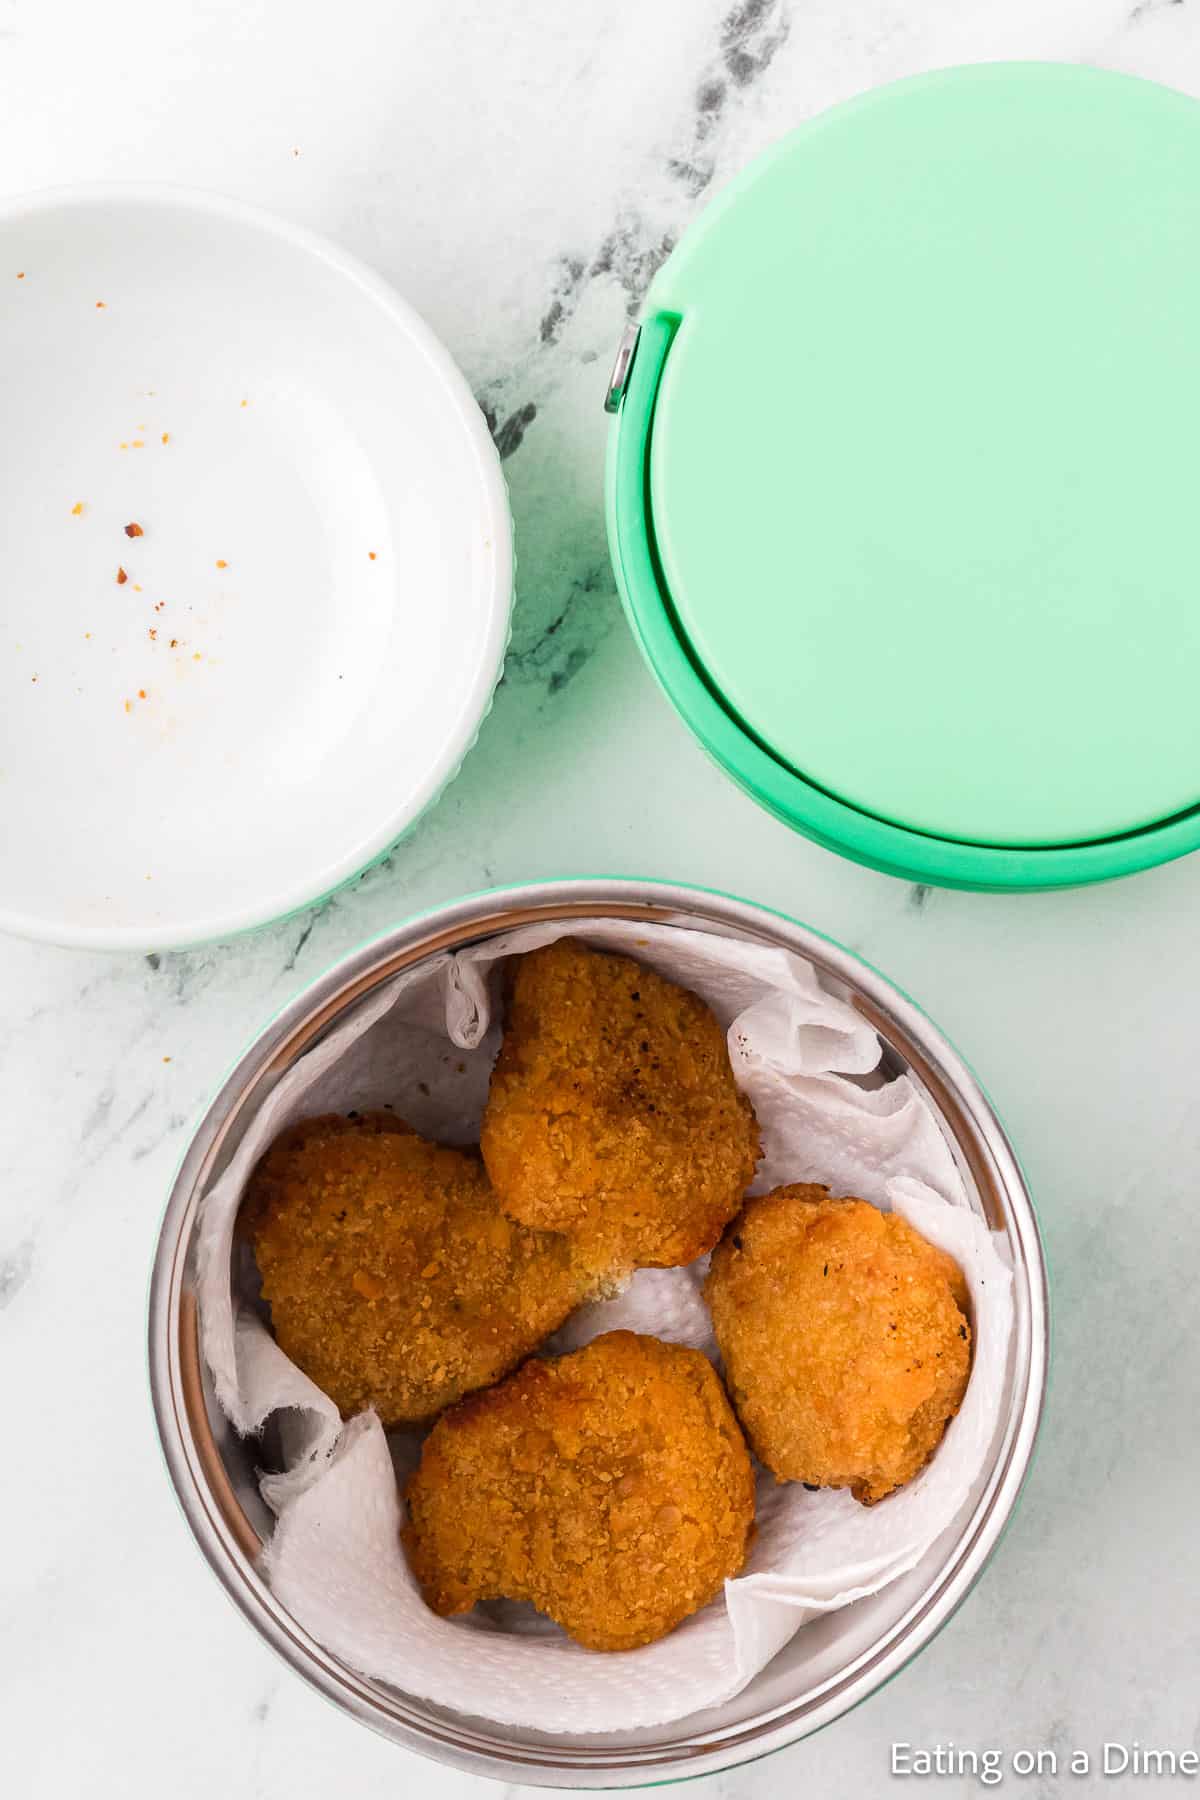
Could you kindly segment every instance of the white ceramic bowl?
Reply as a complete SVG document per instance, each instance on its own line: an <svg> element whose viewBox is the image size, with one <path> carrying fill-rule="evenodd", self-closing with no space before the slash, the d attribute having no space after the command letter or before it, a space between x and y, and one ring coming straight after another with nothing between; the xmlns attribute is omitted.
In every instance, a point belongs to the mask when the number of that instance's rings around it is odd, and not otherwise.
<svg viewBox="0 0 1200 1800"><path fill-rule="evenodd" d="M38 194L0 209L0 501L5 559L0 624L0 929L81 946L148 949L207 941L285 915L331 891L386 850L453 777L489 706L508 635L512 582L511 528L503 477L483 419L463 376L423 322L373 273L323 240L229 201L176 189L116 186Z"/></svg>

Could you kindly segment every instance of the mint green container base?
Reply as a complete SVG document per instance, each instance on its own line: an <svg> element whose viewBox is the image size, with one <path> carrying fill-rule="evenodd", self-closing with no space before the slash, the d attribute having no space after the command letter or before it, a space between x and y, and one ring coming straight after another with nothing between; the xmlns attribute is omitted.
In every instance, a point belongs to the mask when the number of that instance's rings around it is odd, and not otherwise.
<svg viewBox="0 0 1200 1800"><path fill-rule="evenodd" d="M1195 528L1194 473L1200 404L1200 106L1164 87L1088 69L1028 63L948 71L884 88L812 120L734 181L681 243L652 286L609 444L608 525L616 577L635 636L667 697L714 760L760 805L829 849L904 879L976 889L1040 889L1113 879L1200 846L1200 540Z"/></svg>

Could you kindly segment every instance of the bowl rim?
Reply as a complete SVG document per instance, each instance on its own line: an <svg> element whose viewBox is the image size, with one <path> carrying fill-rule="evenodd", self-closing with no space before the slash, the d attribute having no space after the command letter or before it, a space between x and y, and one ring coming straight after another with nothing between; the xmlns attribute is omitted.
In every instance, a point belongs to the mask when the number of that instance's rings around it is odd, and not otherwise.
<svg viewBox="0 0 1200 1800"><path fill-rule="evenodd" d="M180 1163L168 1197L151 1276L148 1316L150 1396L169 1478L193 1536L227 1593L257 1632L292 1668L339 1708L402 1746L465 1772L535 1785L595 1788L649 1785L722 1771L778 1750L832 1722L885 1684L933 1638L973 1587L1000 1539L1027 1475L1044 1407L1049 1353L1049 1297L1045 1257L1031 1195L1002 1125L970 1068L912 1000L853 952L779 911L702 887L629 878L578 878L487 890L429 909L376 936L341 960L284 1006L242 1054L202 1117ZM810 957L820 970L850 985L876 1027L891 1025L919 1053L909 1065L976 1133L974 1145L1020 1249L1028 1327L997 1462L930 1586L845 1669L829 1679L812 1699L697 1737L674 1733L668 1745L587 1749L564 1761L557 1746L501 1741L502 1727L439 1709L362 1678L315 1642L274 1598L254 1563L259 1540L236 1500L207 1425L194 1430L198 1379L189 1404L184 1363L198 1370L194 1307L188 1308L184 1283L199 1196L232 1122L261 1084L278 1075L349 1005L403 966L446 948L537 918L585 917L599 913L749 932Z"/></svg>
<svg viewBox="0 0 1200 1800"><path fill-rule="evenodd" d="M486 421L463 372L428 323L391 283L365 262L324 235L261 208L217 192L171 182L107 181L62 184L30 191L0 202L0 230L37 214L118 206L165 210L241 225L287 246L328 269L375 304L391 328L400 332L437 378L449 408L464 433L477 472L488 545L486 606L487 628L479 668L455 730L448 735L410 804L388 814L349 851L323 862L317 854L310 875L257 900L159 925L106 925L8 906L0 895L0 931L73 948L144 951L193 948L283 920L325 898L383 856L440 796L473 746L499 681L510 631L514 583L513 529L506 482Z"/></svg>

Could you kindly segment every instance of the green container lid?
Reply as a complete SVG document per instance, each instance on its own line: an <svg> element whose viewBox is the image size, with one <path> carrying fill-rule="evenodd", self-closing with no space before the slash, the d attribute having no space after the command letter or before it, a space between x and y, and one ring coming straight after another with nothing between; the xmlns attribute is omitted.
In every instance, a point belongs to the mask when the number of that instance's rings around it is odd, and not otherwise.
<svg viewBox="0 0 1200 1800"><path fill-rule="evenodd" d="M712 204L660 272L649 294L631 364L619 380L609 462L609 533L619 584L636 635L670 699L716 759L764 805L831 848L909 878L972 887L1041 887L1104 879L1175 856L1200 844L1200 105L1154 84L1077 67L1029 64L951 70L884 88L814 119L753 165Z"/></svg>

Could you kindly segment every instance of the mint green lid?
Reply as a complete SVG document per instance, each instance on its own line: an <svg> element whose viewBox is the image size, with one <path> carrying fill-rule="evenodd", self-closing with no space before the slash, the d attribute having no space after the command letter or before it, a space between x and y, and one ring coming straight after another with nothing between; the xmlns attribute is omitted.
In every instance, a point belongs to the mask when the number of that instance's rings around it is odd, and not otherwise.
<svg viewBox="0 0 1200 1800"><path fill-rule="evenodd" d="M644 502L662 600L690 665L751 748L858 815L951 844L1009 849L1084 846L1149 830L1200 804L1200 106L1158 85L1075 67L1029 64L951 71L877 91L815 119L756 164L704 214L654 282L645 312L663 348L656 389L647 398ZM613 517L614 557L630 611L645 610L621 574L621 507ZM916 874L926 866L918 849L900 861ZM656 631L635 619L645 648Z"/></svg>

